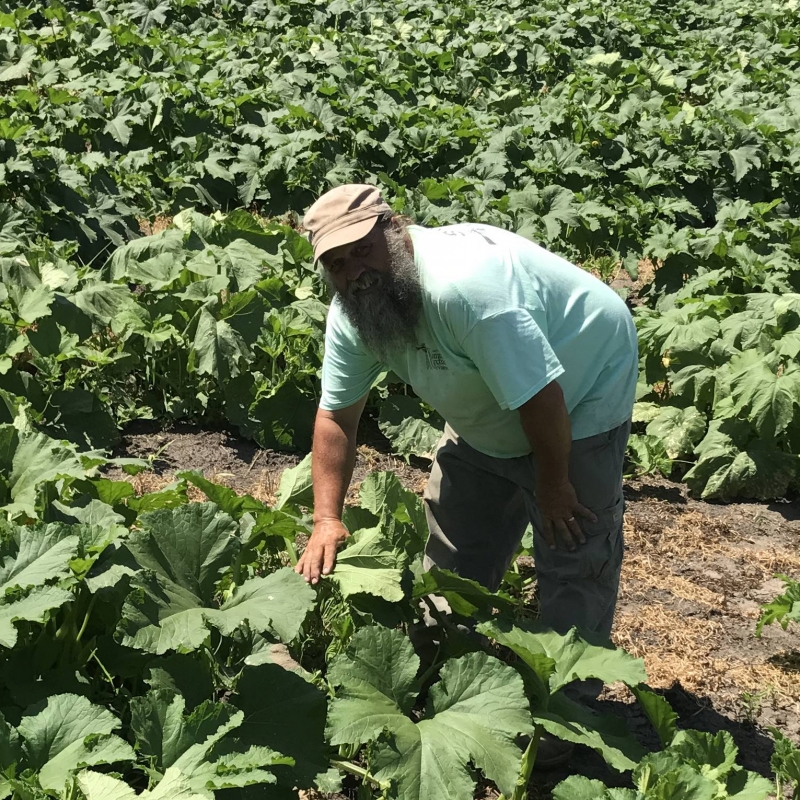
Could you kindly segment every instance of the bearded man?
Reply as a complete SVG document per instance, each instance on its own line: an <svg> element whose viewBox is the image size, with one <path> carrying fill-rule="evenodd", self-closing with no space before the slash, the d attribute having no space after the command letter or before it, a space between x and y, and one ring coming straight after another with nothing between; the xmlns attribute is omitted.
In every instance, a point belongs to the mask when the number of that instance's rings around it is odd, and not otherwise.
<svg viewBox="0 0 800 800"><path fill-rule="evenodd" d="M574 626L587 633L608 637L612 627L622 556L622 470L634 399L638 358L635 327L623 300L597 278L518 235L489 225L463 224L429 228L401 222L374 186L353 184L329 190L310 207L303 221L333 296L327 321L321 397L313 441L314 529L296 570L313 584L334 568L337 549L349 534L340 520L355 461L357 426L369 392L379 373L390 368L443 416L447 425L435 457L424 500L430 532L425 554L425 569L435 565L497 589L529 523L534 527L534 550L542 622L562 633Z"/></svg>

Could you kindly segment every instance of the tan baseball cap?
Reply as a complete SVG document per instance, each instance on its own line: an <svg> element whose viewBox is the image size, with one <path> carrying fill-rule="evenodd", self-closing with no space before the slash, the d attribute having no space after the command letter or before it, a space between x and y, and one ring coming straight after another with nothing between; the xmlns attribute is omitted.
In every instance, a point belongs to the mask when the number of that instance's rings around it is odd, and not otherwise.
<svg viewBox="0 0 800 800"><path fill-rule="evenodd" d="M315 262L326 252L339 246L357 241L368 234L380 216L393 211L382 197L380 192L375 186L363 184L345 184L330 190L317 199L304 215L303 226L309 233L309 239L313 247Z"/></svg>

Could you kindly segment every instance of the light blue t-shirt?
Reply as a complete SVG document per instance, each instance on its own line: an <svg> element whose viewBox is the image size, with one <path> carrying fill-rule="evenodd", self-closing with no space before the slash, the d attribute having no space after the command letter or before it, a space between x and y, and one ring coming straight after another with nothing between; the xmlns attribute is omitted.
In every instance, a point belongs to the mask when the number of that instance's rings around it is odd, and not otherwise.
<svg viewBox="0 0 800 800"><path fill-rule="evenodd" d="M389 368L441 414L459 436L480 452L497 457L517 457L531 452L517 409L555 379L561 386L570 417L573 440L612 430L631 416L637 377L638 352L635 327L626 305L615 292L595 277L518 235L489 225L461 224L435 228L409 226L423 292L422 312L416 329L418 344L397 351L383 364L367 350L335 299L328 313L323 367L321 409L334 410L352 405L365 395L381 372Z"/></svg>

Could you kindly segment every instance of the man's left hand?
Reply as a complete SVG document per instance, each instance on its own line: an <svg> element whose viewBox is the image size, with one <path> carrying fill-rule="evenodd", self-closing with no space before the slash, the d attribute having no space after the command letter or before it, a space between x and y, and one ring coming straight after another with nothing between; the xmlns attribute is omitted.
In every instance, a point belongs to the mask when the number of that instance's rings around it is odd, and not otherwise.
<svg viewBox="0 0 800 800"><path fill-rule="evenodd" d="M544 481L537 484L536 491L536 501L542 517L543 527L542 534L550 549L555 550L558 542L566 546L568 550L575 551L578 544L584 544L586 539L577 519L579 517L596 522L597 518L593 512L579 503L573 485L568 481L557 484Z"/></svg>

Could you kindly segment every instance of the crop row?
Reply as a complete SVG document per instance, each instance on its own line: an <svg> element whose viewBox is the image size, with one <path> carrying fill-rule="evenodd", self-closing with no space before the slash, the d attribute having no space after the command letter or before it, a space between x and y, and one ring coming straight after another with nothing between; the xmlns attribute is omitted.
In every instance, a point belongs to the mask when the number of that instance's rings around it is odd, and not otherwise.
<svg viewBox="0 0 800 800"><path fill-rule="evenodd" d="M17 421L0 427L4 521L0 541L0 798L79 800L297 798L299 788L331 792L361 783L360 797L428 800L472 798L478 770L511 800L523 800L539 738L544 732L591 747L616 771L631 772L636 790L608 790L598 782L573 776L553 792L558 800L607 797L653 800L764 800L773 783L736 765L737 751L730 734L677 730L676 716L663 698L647 689L643 662L619 650L585 642L574 629L563 637L532 622L519 589L506 583L497 594L452 573L420 570L426 523L419 499L388 473L372 473L360 487L360 505L347 508L344 520L352 533L333 573L313 588L294 572L297 536L309 533L310 472L308 459L283 475L275 508L187 471L162 490L137 496L130 482L98 472L98 467L137 472L142 462L88 456ZM620 718L590 710L569 697L570 683L591 678L628 685L658 734L662 749L648 754ZM421 606L434 591L456 612L478 628L470 635L441 615L436 653L423 645ZM800 753L780 736L775 771L791 781L791 768ZM189 503L189 489L207 499Z"/></svg>

